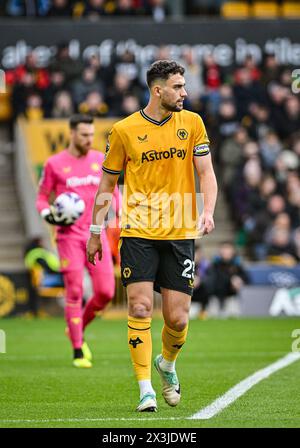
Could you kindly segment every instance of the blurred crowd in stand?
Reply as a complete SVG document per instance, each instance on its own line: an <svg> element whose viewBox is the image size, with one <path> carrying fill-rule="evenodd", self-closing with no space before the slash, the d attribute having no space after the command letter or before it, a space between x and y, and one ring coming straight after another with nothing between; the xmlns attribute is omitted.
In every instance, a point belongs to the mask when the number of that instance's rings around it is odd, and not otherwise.
<svg viewBox="0 0 300 448"><path fill-rule="evenodd" d="M88 0L86 1L78 0L7 0L4 1L0 10L0 15L13 18L22 17L57 18L67 19L70 18L77 19L86 18L92 20L97 20L102 18L127 17L141 16L152 17L154 21L159 22L163 21L169 14L169 9L166 0Z"/></svg>
<svg viewBox="0 0 300 448"><path fill-rule="evenodd" d="M0 3L0 16L16 18L21 17L66 19L71 18L76 20L81 19L87 19L96 21L102 18L127 17L146 17L151 18L156 22L162 22L170 17L199 16L210 17L224 16L224 4L233 2L232 9L240 11L239 5L251 8L254 4L263 3L259 7L263 12L264 16L268 10L268 2L271 10L275 7L277 13L270 16L272 18L277 18L280 13L280 9L285 2L290 5L297 4L299 0L264 0L264 2L259 2L259 0L239 0L236 6L232 0L123 0L2 0ZM246 18L244 14L240 14L241 18Z"/></svg>
<svg viewBox="0 0 300 448"><path fill-rule="evenodd" d="M249 260L262 261L289 266L299 264L300 256L300 85L293 67L280 65L274 54L266 54L259 63L249 54L241 65L228 67L219 66L212 54L206 54L199 62L192 48L186 48L178 62L184 65L188 97L185 102L185 108L200 114L206 125L211 141L211 146L220 189L224 192L236 231L235 245L242 247ZM75 112L88 113L97 118L106 117L124 117L144 107L148 99L148 91L145 81L145 73L150 63L142 64L129 49L121 55L114 54L109 65L104 64L97 52L83 61L72 59L69 53L69 46L66 41L58 46L56 54L46 67L39 66L34 53L29 53L24 63L6 72L6 79L8 90L7 103L2 99L0 106L0 120L14 122L19 116L29 120L43 118L66 118ZM168 46L160 46L153 59L173 59ZM228 288L238 289L240 281L235 278ZM246 277L241 273L237 276L245 283ZM233 255L235 276L237 258Z"/></svg>
<svg viewBox="0 0 300 448"><path fill-rule="evenodd" d="M11 17L15 18L20 17L61 18L84 19L97 20L103 17L136 17L138 16L151 18L156 22L162 22L172 14L172 8L175 15L220 15L221 7L228 0L182 0L175 3L171 0L67 0L2 0L0 7L0 16Z"/></svg>
<svg viewBox="0 0 300 448"><path fill-rule="evenodd" d="M218 65L212 55L207 54L201 63L197 63L192 49L187 49L179 62L184 65L188 96L184 107L200 114L206 124L211 140L212 151L220 185L225 193L232 218L238 231L237 245L246 246L249 258L255 260L278 260L290 266L300 260L300 107L299 82L293 78L293 68L279 65L274 54L266 55L259 66L249 54L241 66L224 68ZM28 54L24 63L14 69L6 71L6 82L11 93L10 98L13 120L20 116L32 119L53 117L64 118L75 112L87 113L97 117L124 117L145 106L148 99L148 91L145 81L145 72L150 64L142 65L137 62L134 54L128 50L120 56L115 56L109 65L104 65L98 54L93 54L84 62L70 58L68 43L63 43L58 47L56 55L47 67L39 67L33 53ZM158 49L155 59L168 59L172 57L167 46L163 46Z"/></svg>

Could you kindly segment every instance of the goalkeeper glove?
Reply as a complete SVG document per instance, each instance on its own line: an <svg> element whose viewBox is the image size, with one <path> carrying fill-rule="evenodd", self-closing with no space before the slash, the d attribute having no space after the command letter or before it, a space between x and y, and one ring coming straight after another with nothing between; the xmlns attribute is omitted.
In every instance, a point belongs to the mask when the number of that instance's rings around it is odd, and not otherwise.
<svg viewBox="0 0 300 448"><path fill-rule="evenodd" d="M66 227L71 225L71 223L67 223L66 220L66 218L61 219L56 216L55 215L55 211L53 206L49 206L51 207L43 210L42 209L41 215L45 221L49 224L53 225L64 226Z"/></svg>

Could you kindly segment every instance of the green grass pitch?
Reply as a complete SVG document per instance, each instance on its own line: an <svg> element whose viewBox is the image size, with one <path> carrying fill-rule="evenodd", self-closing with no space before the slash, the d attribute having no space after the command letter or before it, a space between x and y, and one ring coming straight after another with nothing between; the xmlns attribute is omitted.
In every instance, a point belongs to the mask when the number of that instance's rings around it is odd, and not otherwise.
<svg viewBox="0 0 300 448"><path fill-rule="evenodd" d="M86 339L94 353L94 367L88 370L79 370L72 367L70 345L64 334L64 323L62 318L31 320L14 318L0 320L0 328L6 332L7 345L6 354L0 354L1 403L0 410L0 427L80 427L131 428L256 427L300 427L300 407L299 392L300 360L265 379L216 416L208 420L193 421L185 419L209 404L243 379L277 360L291 351L292 331L300 326L300 320L294 318L191 321L188 339L177 362L177 371L182 387L182 401L177 408L169 408L161 396L159 378L153 368L153 384L157 393L159 410L156 414L139 414L134 411L138 401L138 389L131 366L127 344L127 326L125 320L95 320L86 331ZM153 355L160 353L160 336L162 321L154 318L152 327L153 345Z"/></svg>

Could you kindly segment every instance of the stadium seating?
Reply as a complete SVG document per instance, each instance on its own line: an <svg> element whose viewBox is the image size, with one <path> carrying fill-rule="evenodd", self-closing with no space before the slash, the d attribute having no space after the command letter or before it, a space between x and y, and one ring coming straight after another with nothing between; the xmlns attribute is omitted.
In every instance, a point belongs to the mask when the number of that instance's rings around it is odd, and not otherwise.
<svg viewBox="0 0 300 448"><path fill-rule="evenodd" d="M285 3L284 1L281 7L281 16L284 18L286 18L291 19L289 18L299 19L300 17L300 3L296 2L286 1Z"/></svg>
<svg viewBox="0 0 300 448"><path fill-rule="evenodd" d="M229 19L233 19L248 18L250 13L250 9L248 4L247 2L237 1L232 1L234 2L229 2L223 3L223 4L221 8L221 14L224 18Z"/></svg>
<svg viewBox="0 0 300 448"><path fill-rule="evenodd" d="M259 1L254 0L253 2L247 1L232 1L224 2L221 7L221 16L227 19L255 18L256 19L274 19L278 18L293 19L300 19L300 2L288 0L283 2L277 1Z"/></svg>
<svg viewBox="0 0 300 448"><path fill-rule="evenodd" d="M280 16L280 10L278 2L255 1L252 6L251 9L251 13L254 18L261 19L272 19L276 18Z"/></svg>

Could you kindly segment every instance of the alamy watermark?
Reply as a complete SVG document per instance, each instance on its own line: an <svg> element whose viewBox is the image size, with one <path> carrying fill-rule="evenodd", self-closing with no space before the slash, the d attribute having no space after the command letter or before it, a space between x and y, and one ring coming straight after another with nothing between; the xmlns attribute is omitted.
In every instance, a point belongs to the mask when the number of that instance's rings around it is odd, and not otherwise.
<svg viewBox="0 0 300 448"><path fill-rule="evenodd" d="M6 334L4 330L0 329L0 354L2 353L6 353Z"/></svg>
<svg viewBox="0 0 300 448"><path fill-rule="evenodd" d="M129 194L125 185L122 192L123 196L122 219L122 227L129 229L167 229L171 228L178 229L195 229L199 221L199 213L202 214L204 201L202 192L194 194L186 192L185 193L173 192L171 195L165 192L161 193L152 193L148 195L138 192ZM116 200L111 193L102 193L97 196L96 203L100 208L96 218L96 223L102 223L106 221L108 227L112 228L121 226L120 222L112 218L109 213L107 218L105 219L110 204L112 203L110 210L117 208L114 204Z"/></svg>
<svg viewBox="0 0 300 448"><path fill-rule="evenodd" d="M300 352L300 329L294 329L292 332L291 336L294 340L295 339L292 344L291 349L293 353Z"/></svg>
<svg viewBox="0 0 300 448"><path fill-rule="evenodd" d="M2 93L6 93L6 81L5 74L4 70L1 70L0 68L0 94Z"/></svg>
<svg viewBox="0 0 300 448"><path fill-rule="evenodd" d="M300 68L296 68L298 69L294 69L292 73L292 84L291 88L293 93L296 94L300 93Z"/></svg>

